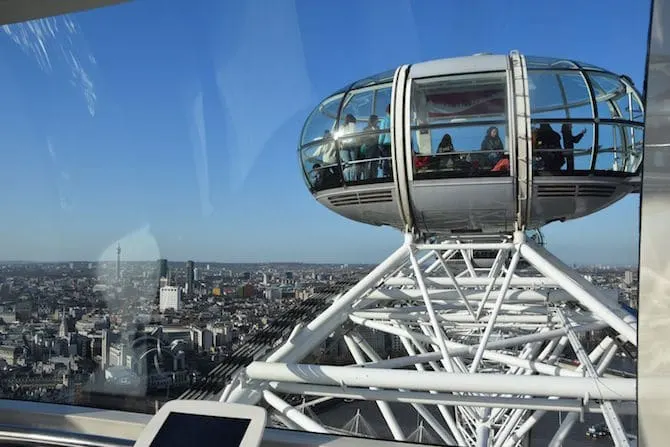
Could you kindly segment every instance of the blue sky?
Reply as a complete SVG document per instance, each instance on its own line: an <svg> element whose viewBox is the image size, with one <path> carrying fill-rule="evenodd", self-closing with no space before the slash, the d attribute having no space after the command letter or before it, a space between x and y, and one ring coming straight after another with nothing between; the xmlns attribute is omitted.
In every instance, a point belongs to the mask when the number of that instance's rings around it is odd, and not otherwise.
<svg viewBox="0 0 670 447"><path fill-rule="evenodd" d="M504 53L516 48L527 54L575 58L631 76L640 90L644 79L649 2L614 1L604 5L582 1L546 2L504 1L336 1L144 1L0 29L0 150L2 154L0 241L0 258L30 260L91 260L108 258L119 239L125 259L190 259L231 262L260 261L377 262L402 241L400 233L347 221L314 202L300 177L296 145L303 122L319 100L353 80L411 62L483 52ZM638 197L634 196L596 215L574 222L550 225L545 231L551 250L568 262L635 263L637 259Z"/></svg>

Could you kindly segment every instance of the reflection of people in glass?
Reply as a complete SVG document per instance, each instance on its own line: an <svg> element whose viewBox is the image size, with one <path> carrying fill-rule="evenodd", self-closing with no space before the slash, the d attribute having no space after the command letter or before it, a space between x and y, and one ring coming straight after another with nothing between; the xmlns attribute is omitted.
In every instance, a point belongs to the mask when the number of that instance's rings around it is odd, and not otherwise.
<svg viewBox="0 0 670 447"><path fill-rule="evenodd" d="M582 129L582 131L575 135L572 134L572 123L564 123L561 128L561 132L563 139L563 148L570 151L566 156L567 162L567 168L568 172L574 172L574 144L580 143L579 142L587 132L586 128Z"/></svg>
<svg viewBox="0 0 670 447"><path fill-rule="evenodd" d="M560 150L561 150L561 136L547 123L542 123L537 131L536 142L536 148L543 151L540 155L544 165L544 169L548 171L555 172L560 170L564 162L564 157Z"/></svg>
<svg viewBox="0 0 670 447"><path fill-rule="evenodd" d="M380 153L378 141L378 135L372 134L363 138L361 148L361 159L370 159L371 161L367 163L366 169L362 169L359 173L359 180L378 178L378 170ZM378 116L373 114L369 116L368 124L363 131L372 132L379 130L379 123Z"/></svg>

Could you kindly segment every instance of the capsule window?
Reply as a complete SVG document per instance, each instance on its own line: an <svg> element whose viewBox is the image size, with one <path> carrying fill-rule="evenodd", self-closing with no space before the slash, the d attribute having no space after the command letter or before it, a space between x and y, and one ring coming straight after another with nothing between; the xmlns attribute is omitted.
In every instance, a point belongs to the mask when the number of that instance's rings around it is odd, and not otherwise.
<svg viewBox="0 0 670 447"><path fill-rule="evenodd" d="M509 165L507 133L506 74L498 73L454 76L415 80L412 89L412 137L414 179L459 178L478 176L509 176Z"/></svg>
<svg viewBox="0 0 670 447"><path fill-rule="evenodd" d="M588 88L581 73L553 71L529 71L528 78L531 112L531 118L536 119L592 118L594 114Z"/></svg>
<svg viewBox="0 0 670 447"><path fill-rule="evenodd" d="M374 97L374 90L365 90L363 91L355 91L348 94L344 101L339 123L338 130L342 132L350 133L361 132L366 126L370 116L373 115Z"/></svg>
<svg viewBox="0 0 670 447"><path fill-rule="evenodd" d="M306 179L311 189L317 191L341 186L341 173L337 161L336 147L335 143L331 138L318 143L307 146L301 149L300 155Z"/></svg>
<svg viewBox="0 0 670 447"><path fill-rule="evenodd" d="M595 171L607 171L632 174L638 171L642 159L643 143L643 132L642 128L620 124L599 124L598 146L595 156Z"/></svg>
<svg viewBox="0 0 670 447"><path fill-rule="evenodd" d="M570 174L589 173L593 156L594 126L593 122L585 122L574 123L567 121L562 122L552 121L533 120L531 134L533 153L533 164L534 172L541 175L565 173Z"/></svg>
<svg viewBox="0 0 670 447"><path fill-rule="evenodd" d="M340 94L325 100L311 113L304 127L301 139L301 146L327 137L333 133L335 129L337 121L337 115L343 96L344 95Z"/></svg>
<svg viewBox="0 0 670 447"><path fill-rule="evenodd" d="M628 91L625 85L615 76L602 74L591 74L590 72L589 77L595 94L598 111L598 118L605 119L616 119L633 120L632 95Z"/></svg>

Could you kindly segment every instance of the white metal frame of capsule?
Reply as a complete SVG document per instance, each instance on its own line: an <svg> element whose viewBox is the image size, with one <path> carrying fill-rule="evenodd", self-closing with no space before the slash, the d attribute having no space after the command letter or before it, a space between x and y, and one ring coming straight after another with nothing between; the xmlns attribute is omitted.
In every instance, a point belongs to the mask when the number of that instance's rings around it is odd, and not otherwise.
<svg viewBox="0 0 670 447"><path fill-rule="evenodd" d="M616 175L597 169L596 162L606 151L592 149L604 141L604 129L620 132L631 132L631 141L613 136L613 154L619 148L634 151L636 143L634 133L639 131L641 141L643 120L632 117L633 106L643 107L639 95L628 79L595 67L566 60L554 60L560 63L554 67L528 67L524 56L513 50L509 55L483 55L439 60L398 67L392 79L370 86L359 80L324 102L337 98L339 105L333 131L338 134L347 108L357 95L364 95L374 90L391 89L390 163L393 168L386 174L386 181L376 182L342 181L338 187L313 190L316 199L326 207L348 218L375 225L386 225L423 234L512 232L516 229L535 229L553 221L579 218L604 208L636 190L639 184L638 170L642 159L641 151L628 175ZM425 178L415 176L413 152L422 129L428 129L428 139L433 138L433 132L478 126L478 120L459 123L457 117L447 123L418 125L415 121L417 93L417 85L465 77L475 80L484 76L497 76L505 93L505 109L493 121L506 130L504 153L509 154L509 175L490 175ZM592 128L584 141L592 143L589 149L567 150L572 157L583 152L585 167L559 175L538 175L537 163L538 153L531 142L532 126L541 122L557 125L563 123L581 123ZM580 83L583 97L579 101L567 98L571 93L562 80L555 86L558 94L559 86L564 103L552 105L553 109L531 110L533 95L549 91L546 87L532 88L528 77L536 74L561 77ZM628 118L619 113L615 118L602 116L607 96L600 86L594 85L593 76L614 80L623 88L630 104ZM338 155L337 166L358 169L365 166L366 159L345 161ZM301 143L301 162L305 162L302 151L320 141L305 141L304 134ZM566 110L566 117L545 117L552 110ZM359 132L350 139L366 137ZM585 115L577 106L588 109ZM422 155L437 156L434 152Z"/></svg>
<svg viewBox="0 0 670 447"><path fill-rule="evenodd" d="M288 428L324 433L341 433L341 428L327 426L300 409L331 398L375 401L394 440L407 440L407 431L390 405L405 404L419 414L441 441L448 445L511 447L519 445L546 412L569 412L549 443L559 447L577 421L587 413L602 413L616 446L630 445L620 415L635 413L636 379L616 375L608 368L623 344L636 345L636 319L619 306L617 302L532 241L526 239L522 231L510 236L473 238L468 241L450 238L440 243L421 243L409 232L403 245L350 290L335 299L331 306L306 326L297 326L287 341L263 361L254 362L223 391L221 401L257 404L261 400L270 407L272 421ZM347 367L300 363L334 334L341 336L355 362ZM363 330L374 330L398 339L407 353L387 360L361 335ZM471 250L494 250L497 254L491 267L475 268ZM598 345L587 350L578 334L607 328L611 330ZM297 408L280 398L278 393L298 394L314 399ZM577 355L577 366L566 361L562 355L569 345Z"/></svg>

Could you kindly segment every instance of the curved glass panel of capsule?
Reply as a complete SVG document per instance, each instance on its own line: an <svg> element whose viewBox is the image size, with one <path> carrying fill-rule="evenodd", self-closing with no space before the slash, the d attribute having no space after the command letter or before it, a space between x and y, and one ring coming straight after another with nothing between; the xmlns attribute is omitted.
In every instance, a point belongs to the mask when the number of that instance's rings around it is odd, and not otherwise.
<svg viewBox="0 0 670 447"><path fill-rule="evenodd" d="M301 139L300 158L306 180L310 188L314 192L349 185L366 184L393 181L391 165L390 112L391 93L393 72L389 72L357 82L347 93L333 96L325 100L312 112L305 125Z"/></svg>
<svg viewBox="0 0 670 447"><path fill-rule="evenodd" d="M551 64L545 64L544 69L529 69L528 78L531 112L533 156L533 167L536 175L583 175L628 176L637 175L642 162L644 131L644 115L640 97L630 83L625 78L577 62L579 69L549 68Z"/></svg>

